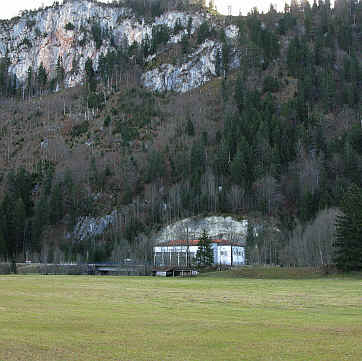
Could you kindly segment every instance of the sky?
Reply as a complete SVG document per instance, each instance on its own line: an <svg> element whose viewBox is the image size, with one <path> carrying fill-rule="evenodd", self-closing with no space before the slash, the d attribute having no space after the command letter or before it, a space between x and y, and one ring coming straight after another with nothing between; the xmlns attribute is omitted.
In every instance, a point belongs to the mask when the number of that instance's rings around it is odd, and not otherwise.
<svg viewBox="0 0 362 361"><path fill-rule="evenodd" d="M232 14L234 15L238 15L240 10L244 16L254 7L257 7L260 12L264 11L265 13L270 7L271 2L278 11L283 11L286 0L269 0L271 1L265 0L214 0L214 2L218 11L219 12L226 15L228 14L228 7L231 6ZM286 1L290 4L290 0Z"/></svg>
<svg viewBox="0 0 362 361"><path fill-rule="evenodd" d="M214 0L218 11L224 14L228 14L228 6L231 6L232 11L233 15L237 15L240 9L242 10L242 14L245 15L255 6L261 11L267 11L269 8L271 2L278 11L282 11L284 8L285 0L218 0ZM51 5L55 0L10 0L9 2L5 0L0 0L0 19L10 18L18 15L21 10L25 10L36 9L43 5L46 6ZM103 0L105 3L111 0ZM286 1L290 3L290 0ZM61 4L62 0L59 1Z"/></svg>

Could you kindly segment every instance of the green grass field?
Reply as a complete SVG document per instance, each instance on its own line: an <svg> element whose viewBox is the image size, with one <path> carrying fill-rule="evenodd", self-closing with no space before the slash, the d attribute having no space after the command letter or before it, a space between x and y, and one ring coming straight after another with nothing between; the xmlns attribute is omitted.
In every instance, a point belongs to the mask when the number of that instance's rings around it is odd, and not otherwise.
<svg viewBox="0 0 362 361"><path fill-rule="evenodd" d="M324 360L362 360L362 278L337 277L306 279L247 279L220 273L189 279L173 279L136 277L52 276L0 276L0 360L132 360L188 360L192 361L201 360Z"/></svg>

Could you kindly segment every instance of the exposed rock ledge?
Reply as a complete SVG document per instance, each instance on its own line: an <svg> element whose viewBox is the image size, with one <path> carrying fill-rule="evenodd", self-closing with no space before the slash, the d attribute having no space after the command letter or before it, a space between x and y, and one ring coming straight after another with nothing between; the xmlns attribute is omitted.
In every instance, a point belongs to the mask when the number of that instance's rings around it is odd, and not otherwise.
<svg viewBox="0 0 362 361"><path fill-rule="evenodd" d="M239 221L231 217L215 216L211 216L204 218L193 217L184 219L166 227L159 233L158 238L160 242L178 239L186 239L187 236L190 239L195 239L199 238L205 229L210 237L216 237L221 239L238 240L245 240L247 232L248 220L243 220Z"/></svg>
<svg viewBox="0 0 362 361"><path fill-rule="evenodd" d="M155 241L160 242L178 239L195 239L199 238L205 228L210 237L216 237L222 239L237 240L241 241L246 239L248 220L237 220L231 217L213 216L204 218L194 217L181 220L163 228L156 237ZM78 222L75 226L72 234L68 234L68 238L74 241L80 241L93 238L102 235L108 228L117 223L119 215L115 209L111 214L100 217L83 217L79 218Z"/></svg>
<svg viewBox="0 0 362 361"><path fill-rule="evenodd" d="M171 64L163 64L156 68L145 73L142 78L144 86L154 91L161 92L171 91L185 93L192 89L202 86L216 76L216 62L217 52L221 50L221 44L211 40L206 40L196 51L188 56L189 60L185 63L179 66L175 66ZM232 55L232 58L230 66L232 68L236 68L240 66L239 58L235 50Z"/></svg>

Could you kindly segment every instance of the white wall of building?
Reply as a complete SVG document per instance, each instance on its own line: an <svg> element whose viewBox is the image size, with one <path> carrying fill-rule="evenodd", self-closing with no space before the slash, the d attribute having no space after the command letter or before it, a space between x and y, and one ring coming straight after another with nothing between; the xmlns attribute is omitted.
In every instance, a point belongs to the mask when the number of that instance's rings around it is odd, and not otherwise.
<svg viewBox="0 0 362 361"><path fill-rule="evenodd" d="M222 245L216 246L214 249L214 263L216 264L229 265L233 264L234 265L240 265L245 264L245 248L241 246Z"/></svg>
<svg viewBox="0 0 362 361"><path fill-rule="evenodd" d="M211 246L213 250L214 254L214 264L229 265L241 265L245 264L245 247L241 246L221 245L216 243L212 243ZM165 262L167 264L168 259L166 259L172 253L186 254L187 250L187 246L155 246L154 249L154 253L157 254L161 253L165 254ZM188 251L192 259L195 257L199 246L189 246ZM231 251L234 254L231 257Z"/></svg>

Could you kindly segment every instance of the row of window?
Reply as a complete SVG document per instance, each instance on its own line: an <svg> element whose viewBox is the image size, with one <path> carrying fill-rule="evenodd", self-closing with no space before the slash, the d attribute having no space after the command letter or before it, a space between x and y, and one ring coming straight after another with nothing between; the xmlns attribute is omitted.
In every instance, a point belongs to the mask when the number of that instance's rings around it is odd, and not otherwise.
<svg viewBox="0 0 362 361"><path fill-rule="evenodd" d="M235 249L233 249L233 255L236 256L243 256L244 254L243 250ZM228 256L229 254L230 253L226 250L227 251L220 251L220 256Z"/></svg>

